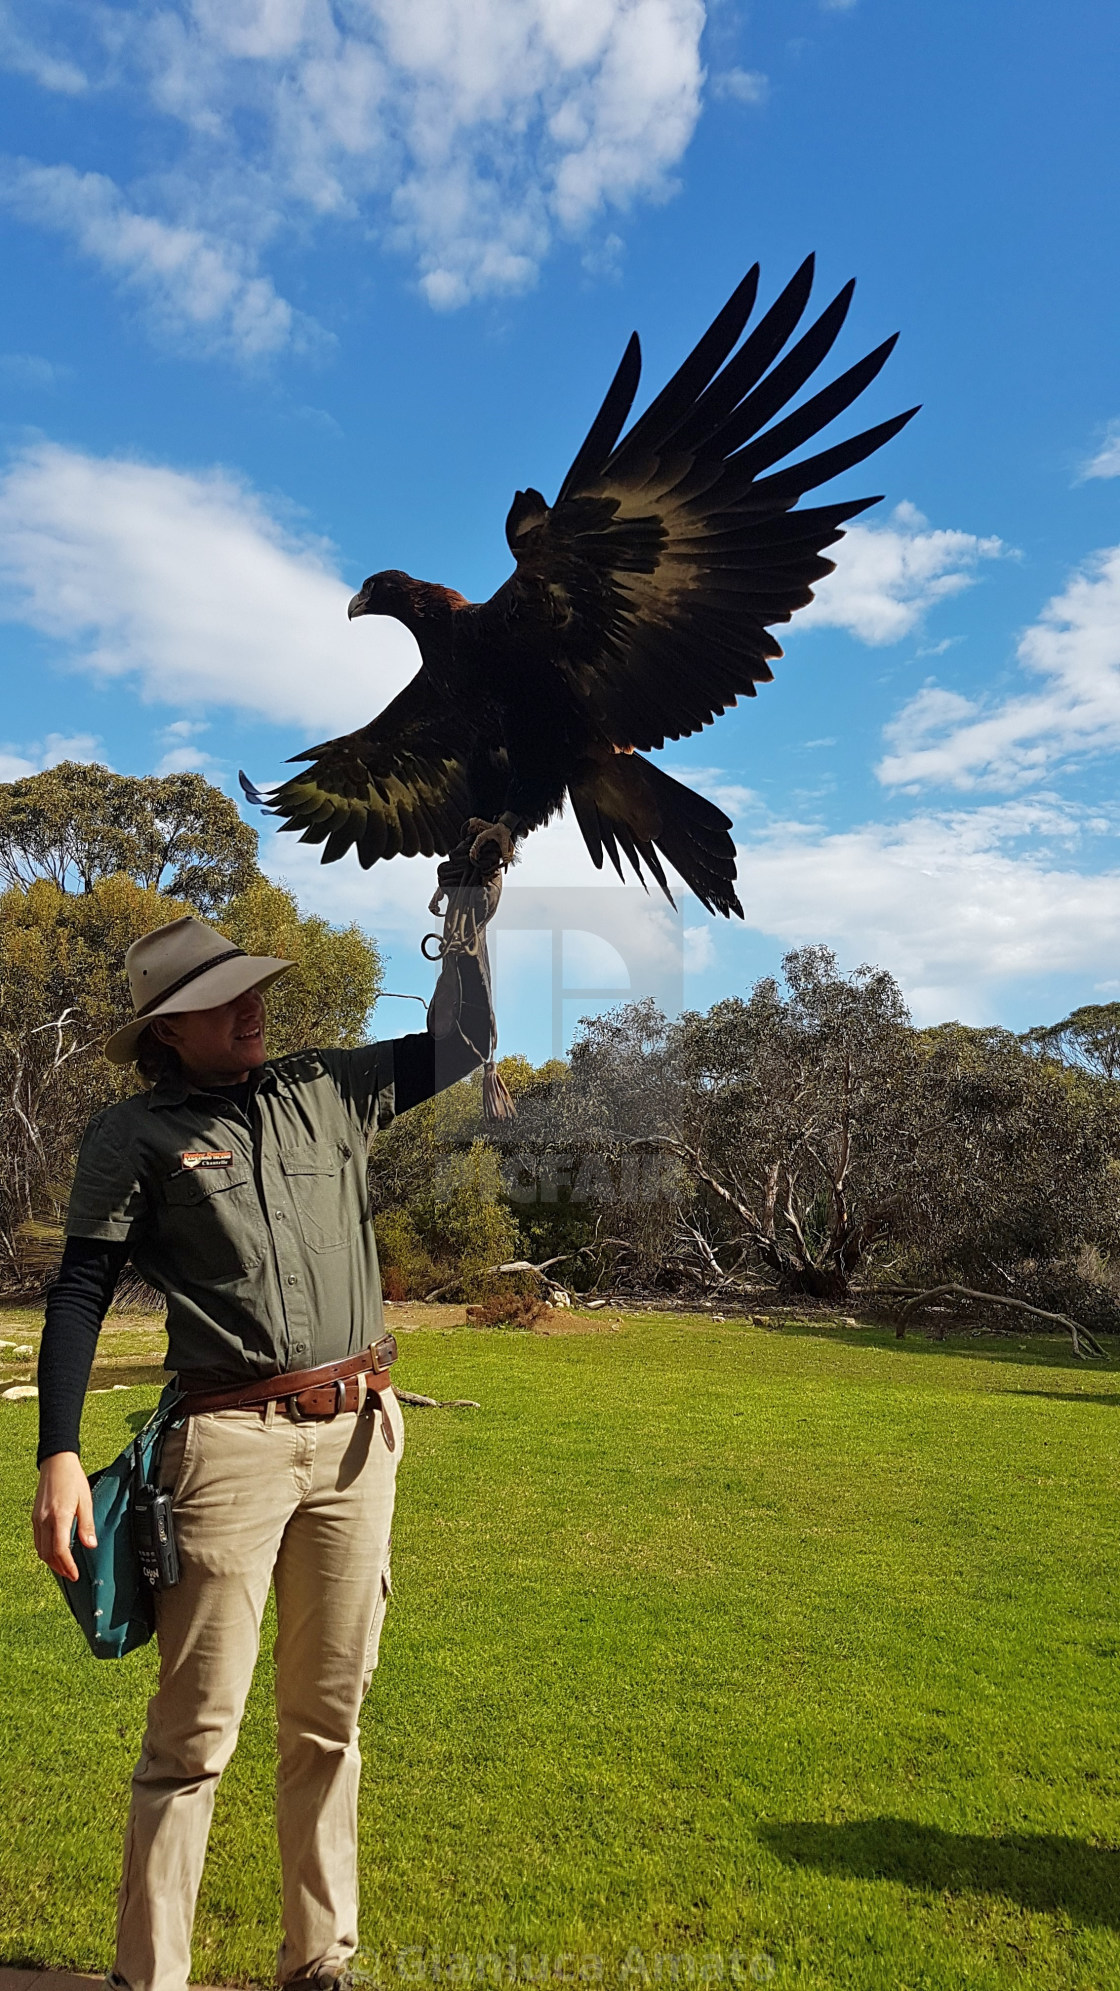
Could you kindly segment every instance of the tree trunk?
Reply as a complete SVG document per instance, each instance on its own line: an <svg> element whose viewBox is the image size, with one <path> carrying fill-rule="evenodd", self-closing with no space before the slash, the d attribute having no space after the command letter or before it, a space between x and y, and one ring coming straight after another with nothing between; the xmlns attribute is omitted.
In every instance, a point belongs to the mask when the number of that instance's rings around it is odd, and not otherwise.
<svg viewBox="0 0 1120 1991"><path fill-rule="evenodd" d="M850 1280L844 1269L833 1263L822 1267L811 1264L792 1265L787 1262L782 1271L782 1284L791 1292L834 1303L847 1302L850 1290Z"/></svg>

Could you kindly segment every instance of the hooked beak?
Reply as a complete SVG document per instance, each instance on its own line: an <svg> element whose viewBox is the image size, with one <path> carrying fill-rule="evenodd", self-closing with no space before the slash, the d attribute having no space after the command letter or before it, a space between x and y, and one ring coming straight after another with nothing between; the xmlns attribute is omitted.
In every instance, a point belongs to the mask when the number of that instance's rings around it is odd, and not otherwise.
<svg viewBox="0 0 1120 1991"><path fill-rule="evenodd" d="M351 597L348 607L348 619L354 619L362 615L366 612L365 596L360 592Z"/></svg>

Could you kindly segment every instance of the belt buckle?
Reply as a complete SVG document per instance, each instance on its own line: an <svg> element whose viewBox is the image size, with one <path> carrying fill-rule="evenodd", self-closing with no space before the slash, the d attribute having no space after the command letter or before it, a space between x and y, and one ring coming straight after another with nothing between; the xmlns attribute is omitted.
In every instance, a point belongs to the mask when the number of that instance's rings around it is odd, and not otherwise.
<svg viewBox="0 0 1120 1991"><path fill-rule="evenodd" d="M334 1408L321 1418L316 1417L314 1413L304 1414L299 1407L298 1397L305 1392L297 1392L287 1398L288 1414L292 1422L313 1421L333 1421L340 1412L344 1410L347 1384L344 1379L334 1378L330 1386L336 1391L336 1402ZM326 1385L309 1385L308 1388L326 1387Z"/></svg>

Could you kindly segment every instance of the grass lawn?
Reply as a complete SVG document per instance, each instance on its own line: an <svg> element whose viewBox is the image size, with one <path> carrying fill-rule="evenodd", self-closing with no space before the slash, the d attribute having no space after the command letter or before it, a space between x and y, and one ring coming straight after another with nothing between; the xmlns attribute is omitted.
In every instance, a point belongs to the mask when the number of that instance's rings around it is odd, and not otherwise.
<svg viewBox="0 0 1120 1991"><path fill-rule="evenodd" d="M896 1341L881 1329L637 1316L612 1325L546 1336L427 1327L402 1336L401 1387L481 1401L479 1411L410 1410L395 1532L394 1599L364 1720L363 1915L359 1976L378 1986L580 1980L633 1987L713 1982L888 1991L1120 1986L1120 1740L1117 1505L1120 1363L1080 1363L1055 1339ZM0 1402L0 1662L6 1737L0 1757L0 1961L100 1969L107 1965L128 1781L154 1676L152 1648L116 1664L90 1659L27 1539L36 1406ZM196 1979L269 1982L279 1930L272 1808L272 1721L267 1640L238 1751L220 1793L196 1932ZM110 1458L156 1393L150 1381L89 1400L84 1451L91 1464ZM109 1375L150 1374L151 1334L122 1322L105 1350Z"/></svg>

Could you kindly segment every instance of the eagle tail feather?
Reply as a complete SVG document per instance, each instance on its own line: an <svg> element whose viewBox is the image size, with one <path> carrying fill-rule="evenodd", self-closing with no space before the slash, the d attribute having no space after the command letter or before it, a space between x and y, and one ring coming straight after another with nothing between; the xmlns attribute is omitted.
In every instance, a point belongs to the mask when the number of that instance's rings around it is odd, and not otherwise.
<svg viewBox="0 0 1120 1991"><path fill-rule="evenodd" d="M730 819L713 804L635 752L585 761L569 785L573 809L593 860L601 867L604 848L622 876L616 852L621 847L644 889L643 861L670 903L675 904L661 861L662 856L709 911L744 917L735 889L736 858Z"/></svg>

